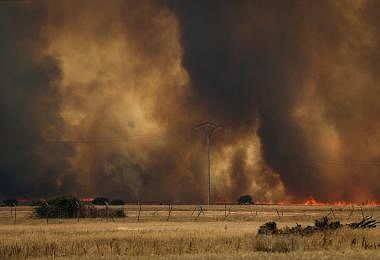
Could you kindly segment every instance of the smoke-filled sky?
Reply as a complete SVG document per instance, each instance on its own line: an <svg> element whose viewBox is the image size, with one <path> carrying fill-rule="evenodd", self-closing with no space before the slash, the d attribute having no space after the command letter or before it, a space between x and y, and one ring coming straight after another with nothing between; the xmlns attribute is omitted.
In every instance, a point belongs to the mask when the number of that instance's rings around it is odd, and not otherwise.
<svg viewBox="0 0 380 260"><path fill-rule="evenodd" d="M207 197L207 143L203 132L193 128L200 122L209 121L223 125L212 137L212 201L235 201L239 195L251 194L255 200L300 202L311 197L321 201L351 201L380 200L380 18L380 0L335 0L307 1L280 0L198 1L176 0L84 1L65 0L61 1L0 1L0 197L36 198L66 193L87 197L100 195L130 200L204 202Z"/></svg>

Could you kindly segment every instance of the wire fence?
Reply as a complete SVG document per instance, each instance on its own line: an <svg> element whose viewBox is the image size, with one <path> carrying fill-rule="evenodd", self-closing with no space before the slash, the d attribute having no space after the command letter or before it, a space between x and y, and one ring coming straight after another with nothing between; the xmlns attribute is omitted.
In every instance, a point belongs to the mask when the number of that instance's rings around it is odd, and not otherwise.
<svg viewBox="0 0 380 260"><path fill-rule="evenodd" d="M90 205L85 209L90 212L85 215L76 214L70 218L68 213L63 210L56 216L46 215L44 218L38 217L34 214L35 207L24 206L0 207L0 223L11 224L39 223L54 224L73 222L86 222L90 221L113 222L147 222L151 221L160 222L183 222L216 221L238 221L257 222L274 221L288 223L313 222L314 220L324 216L344 222L361 219L368 216L380 219L380 206L313 206L289 205L285 206L281 205L238 205L234 204L214 205L177 205L173 204L161 205L148 205L139 203L134 205L112 206L107 205L103 206L96 206ZM123 214L115 215L111 212L122 211Z"/></svg>

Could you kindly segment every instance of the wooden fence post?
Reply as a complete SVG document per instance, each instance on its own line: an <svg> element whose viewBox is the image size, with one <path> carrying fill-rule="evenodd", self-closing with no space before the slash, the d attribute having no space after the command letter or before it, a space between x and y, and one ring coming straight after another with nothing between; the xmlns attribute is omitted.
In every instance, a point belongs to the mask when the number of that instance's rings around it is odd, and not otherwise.
<svg viewBox="0 0 380 260"><path fill-rule="evenodd" d="M49 222L49 216L50 210L49 205L45 200L46 208L46 224L50 223Z"/></svg>
<svg viewBox="0 0 380 260"><path fill-rule="evenodd" d="M137 221L140 221L141 205L139 201L138 202L138 212Z"/></svg>
<svg viewBox="0 0 380 260"><path fill-rule="evenodd" d="M280 219L280 215L278 209L277 208L275 209L278 216Z"/></svg>
<svg viewBox="0 0 380 260"><path fill-rule="evenodd" d="M167 221L169 221L171 214L172 210L172 206L173 205L169 204L168 212Z"/></svg>
<svg viewBox="0 0 380 260"><path fill-rule="evenodd" d="M347 220L349 220L354 212L354 210L355 210L353 205L352 204L352 208L348 217Z"/></svg>
<svg viewBox="0 0 380 260"><path fill-rule="evenodd" d="M336 219L334 212L332 208L330 208L330 212L332 213L334 219Z"/></svg>
<svg viewBox="0 0 380 260"><path fill-rule="evenodd" d="M362 206L360 207L361 211L363 220L365 218L364 213Z"/></svg>
<svg viewBox="0 0 380 260"><path fill-rule="evenodd" d="M76 201L77 210L76 211L77 218L77 222L79 222L79 218L80 208L80 202Z"/></svg>
<svg viewBox="0 0 380 260"><path fill-rule="evenodd" d="M106 216L106 221L110 220L109 219L109 211L108 204L109 203L105 202L105 206Z"/></svg>
<svg viewBox="0 0 380 260"><path fill-rule="evenodd" d="M17 216L16 218L17 214L17 205L16 204L12 204L14 205L14 224L16 224L16 220Z"/></svg>

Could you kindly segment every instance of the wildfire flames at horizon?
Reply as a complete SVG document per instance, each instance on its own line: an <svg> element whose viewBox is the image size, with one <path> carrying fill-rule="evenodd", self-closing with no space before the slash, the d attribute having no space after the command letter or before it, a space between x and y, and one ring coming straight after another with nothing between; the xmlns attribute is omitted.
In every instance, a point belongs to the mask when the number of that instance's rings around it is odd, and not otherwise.
<svg viewBox="0 0 380 260"><path fill-rule="evenodd" d="M193 130L195 125L205 120L211 120L223 125L212 138L212 201L235 201L241 194L250 194L258 204L263 204L348 205L365 201L376 206L380 200L380 108L379 97L380 42L379 1L237 1L113 1L107 4L103 1L80 1L66 0L57 2L45 1L4 2L0 4L0 33L5 36L0 42L0 139L2 145L2 155L0 159L0 197L42 197L71 193L81 197L101 195L129 200L205 202L207 188L206 140L202 132Z"/></svg>

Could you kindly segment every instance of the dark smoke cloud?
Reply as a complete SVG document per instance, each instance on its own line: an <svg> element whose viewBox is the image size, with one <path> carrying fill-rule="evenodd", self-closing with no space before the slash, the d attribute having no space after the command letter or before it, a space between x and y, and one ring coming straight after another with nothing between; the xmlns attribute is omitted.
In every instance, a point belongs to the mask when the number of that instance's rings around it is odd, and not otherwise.
<svg viewBox="0 0 380 260"><path fill-rule="evenodd" d="M320 200L353 199L358 198L358 192L352 192L352 182L348 179L361 177L346 166L340 181L330 180L337 170L328 166L331 177L326 177L318 162L324 155L319 149L317 141L313 141L294 115L294 109L305 91L305 82L312 76L317 76L315 98L322 101L327 111L324 115L329 123L335 127L346 149L361 148L362 137L355 136L357 143L352 146L352 140L347 133L358 134L358 126L364 122L354 120L352 112L361 113L361 119L372 125L374 120L378 119L370 109L377 108L365 86L360 86L362 94L347 100L344 93L334 92L339 86L346 83L343 78L333 79L334 67L321 63L313 56L314 52L322 53L323 58L332 57L332 64L343 67L344 60L338 54L352 38L359 37L361 28L356 31L348 29L350 17L346 16L350 9L352 3L343 1L339 3L332 1L195 1L171 1L171 7L180 19L182 42L185 51L183 64L188 69L195 98L212 117L235 126L237 131L241 126L255 124L258 117L259 125L258 133L261 139L265 162L275 171L279 173L288 193L298 200L313 196ZM365 51L365 46L353 45L359 43L352 40L352 45L347 48L358 56L353 62L371 61L377 66L378 60L370 58L374 53ZM368 1L365 6L360 20L370 17L369 26L380 27L375 14L380 10L375 1ZM370 198L378 198L378 185L373 185L367 180L361 180L358 190L370 189L365 194ZM345 158L343 164L356 159L357 150ZM362 64L361 69L375 72L372 64ZM337 183L343 192L337 195L333 190ZM379 178L371 175L368 177L375 181ZM323 167L330 162L324 158ZM377 54L379 48L372 48ZM315 130L321 126L314 125Z"/></svg>
<svg viewBox="0 0 380 260"><path fill-rule="evenodd" d="M287 194L294 202L312 197L321 200L351 200L380 199L378 167L372 163L380 160L380 150L376 144L380 138L378 118L380 108L378 100L380 28L377 16L380 10L379 1L213 1L114 1L107 4L103 1L67 1L53 4L49 1L26 3L9 2L0 6L0 44L0 139L2 147L0 161L0 196L26 196L35 197L70 192L83 196L103 196L120 197L130 200L170 200L198 202L206 198L206 147L203 135L193 130L194 125L204 119L223 124L223 129L217 131L212 143L213 196L216 201L232 201L245 192L260 200L285 199ZM124 141L95 144L49 143L45 140L120 138Z"/></svg>
<svg viewBox="0 0 380 260"><path fill-rule="evenodd" d="M290 110L302 81L304 67L307 63L308 57L303 51L301 39L303 16L303 6L298 2L270 1L241 1L237 2L225 1L211 1L203 2L175 1L173 5L181 23L182 40L185 52L184 59L184 65L189 70L195 95L214 118L236 127L255 124L257 119L257 112L260 119L259 134L262 140L264 155L267 163L280 173L290 191L297 191L301 195L306 196L309 191L310 184L318 182L318 176L312 175L304 169L308 166L308 152L301 129L289 118ZM301 154L303 159L297 159Z"/></svg>
<svg viewBox="0 0 380 260"><path fill-rule="evenodd" d="M70 153L69 147L52 147L42 142L45 134L55 137L59 137L59 129L61 122L59 115L59 98L57 94L57 86L61 77L60 65L58 60L53 57L38 55L38 48L42 48L39 36L46 14L43 6L9 2L0 4L0 31L1 37L0 46L0 132L1 154L0 159L0 196L30 196L35 197L55 194L57 192L65 192L68 188L68 184L75 183L65 159Z"/></svg>

